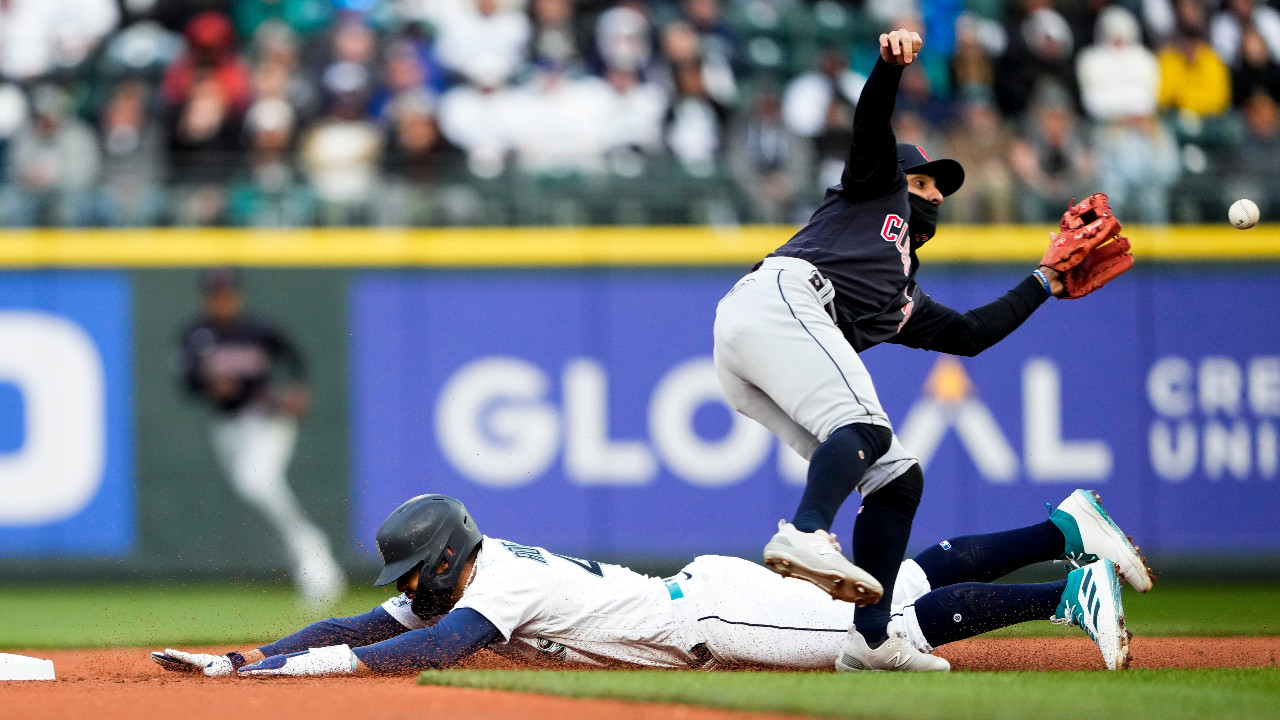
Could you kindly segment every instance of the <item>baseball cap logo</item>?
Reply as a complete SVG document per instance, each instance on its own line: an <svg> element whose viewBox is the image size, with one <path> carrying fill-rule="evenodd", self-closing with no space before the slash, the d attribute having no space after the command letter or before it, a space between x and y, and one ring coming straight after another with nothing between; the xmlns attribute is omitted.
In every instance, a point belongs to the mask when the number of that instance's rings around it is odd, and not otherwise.
<svg viewBox="0 0 1280 720"><path fill-rule="evenodd" d="M916 148L919 152L921 156L925 159L926 162L932 162L931 158L927 155L921 146L916 146Z"/></svg>

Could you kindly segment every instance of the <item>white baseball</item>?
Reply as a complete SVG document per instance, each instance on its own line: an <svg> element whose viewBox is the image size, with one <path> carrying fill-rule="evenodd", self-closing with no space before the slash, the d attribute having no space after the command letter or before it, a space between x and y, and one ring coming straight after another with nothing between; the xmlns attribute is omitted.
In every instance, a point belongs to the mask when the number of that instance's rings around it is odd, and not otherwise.
<svg viewBox="0 0 1280 720"><path fill-rule="evenodd" d="M1260 218L1258 206L1252 201L1248 199L1242 199L1237 201L1230 206L1228 216L1231 223L1238 229L1248 229L1256 225Z"/></svg>

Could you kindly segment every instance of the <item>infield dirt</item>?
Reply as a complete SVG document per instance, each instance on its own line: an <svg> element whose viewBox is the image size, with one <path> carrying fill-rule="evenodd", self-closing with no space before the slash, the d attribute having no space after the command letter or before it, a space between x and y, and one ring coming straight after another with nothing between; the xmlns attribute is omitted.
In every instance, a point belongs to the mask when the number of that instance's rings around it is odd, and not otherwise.
<svg viewBox="0 0 1280 720"><path fill-rule="evenodd" d="M563 720L567 718L606 718L610 720L720 720L776 718L783 716L691 707L598 700L580 700L503 692L418 686L411 676L363 678L282 678L253 680L211 679L198 675L166 672L149 660L148 649L11 651L54 660L58 680L51 682L0 682L0 716L7 720L40 720L83 718L98 720L132 720L163 717L181 720L225 720L238 717L374 720L418 717L470 719L489 718L528 718L532 720ZM958 670L985 671L1030 670L1090 670L1102 667L1098 653L1085 638L977 638L948 645L938 651ZM1189 637L1138 638L1132 642L1134 668L1206 668L1280 666L1280 637L1193 638ZM515 668L514 664L486 651L468 660L468 668Z"/></svg>

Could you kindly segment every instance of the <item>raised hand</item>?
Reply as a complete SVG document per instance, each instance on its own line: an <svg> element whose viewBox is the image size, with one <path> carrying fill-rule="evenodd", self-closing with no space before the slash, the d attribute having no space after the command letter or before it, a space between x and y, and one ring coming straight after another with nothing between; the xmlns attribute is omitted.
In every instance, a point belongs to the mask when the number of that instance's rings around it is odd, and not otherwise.
<svg viewBox="0 0 1280 720"><path fill-rule="evenodd" d="M904 29L900 29L881 34L879 38L881 58L886 62L893 63L904 66L910 65L918 54L923 44L923 40L918 33Z"/></svg>

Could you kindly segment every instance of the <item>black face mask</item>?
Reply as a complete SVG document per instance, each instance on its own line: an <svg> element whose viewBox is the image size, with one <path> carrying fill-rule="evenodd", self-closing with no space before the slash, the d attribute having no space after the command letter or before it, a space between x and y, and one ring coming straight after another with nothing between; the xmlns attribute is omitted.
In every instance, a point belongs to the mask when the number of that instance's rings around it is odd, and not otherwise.
<svg viewBox="0 0 1280 720"><path fill-rule="evenodd" d="M916 250L935 235L939 210L938 206L913 193L909 193L908 200L911 213L908 225L908 230L912 250Z"/></svg>
<svg viewBox="0 0 1280 720"><path fill-rule="evenodd" d="M420 590L416 591L411 606L412 612L420 618L424 620L447 613L453 607L451 597L453 588L436 591L428 591Z"/></svg>

